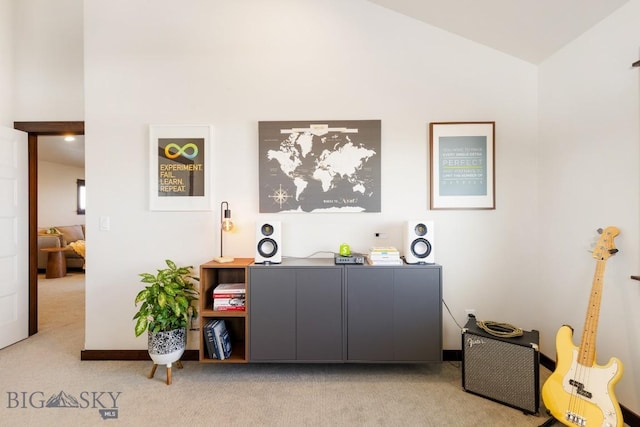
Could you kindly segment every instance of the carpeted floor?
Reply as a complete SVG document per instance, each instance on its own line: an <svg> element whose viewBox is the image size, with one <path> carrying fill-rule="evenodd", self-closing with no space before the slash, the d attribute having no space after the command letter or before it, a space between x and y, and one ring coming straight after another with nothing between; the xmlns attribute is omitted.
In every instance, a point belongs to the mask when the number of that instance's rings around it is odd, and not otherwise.
<svg viewBox="0 0 640 427"><path fill-rule="evenodd" d="M73 271L63 279L41 279L39 285L40 329L38 334L0 351L1 393L0 426L100 426L111 425L134 426L148 425L167 426L177 425L192 426L456 426L538 426L546 420L545 416L526 415L521 411L463 391L460 364L449 362L423 365L273 364L216 365L184 362L184 369L174 369L172 386L166 386L164 368L159 368L154 379L147 379L151 362L113 361L80 361L84 338L84 274ZM549 375L543 368L540 375Z"/></svg>

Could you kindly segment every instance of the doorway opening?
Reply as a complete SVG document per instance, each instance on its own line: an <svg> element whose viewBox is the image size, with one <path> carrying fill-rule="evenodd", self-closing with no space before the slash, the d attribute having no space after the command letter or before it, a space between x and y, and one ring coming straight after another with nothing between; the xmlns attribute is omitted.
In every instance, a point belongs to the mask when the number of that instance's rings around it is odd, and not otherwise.
<svg viewBox="0 0 640 427"><path fill-rule="evenodd" d="M29 232L29 326L29 336L33 335L38 332L38 279L37 250L38 204L38 150L37 144L39 136L64 135L84 135L84 121L50 121L48 122L14 122L14 128L28 133L28 144L29 210L28 228Z"/></svg>

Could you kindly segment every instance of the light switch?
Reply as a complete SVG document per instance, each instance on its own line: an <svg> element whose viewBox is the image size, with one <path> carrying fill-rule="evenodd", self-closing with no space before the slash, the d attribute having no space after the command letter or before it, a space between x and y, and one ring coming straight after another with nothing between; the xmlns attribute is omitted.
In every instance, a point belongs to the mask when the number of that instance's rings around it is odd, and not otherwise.
<svg viewBox="0 0 640 427"><path fill-rule="evenodd" d="M101 216L99 219L99 227L100 231L109 231L110 229L110 217L108 216Z"/></svg>

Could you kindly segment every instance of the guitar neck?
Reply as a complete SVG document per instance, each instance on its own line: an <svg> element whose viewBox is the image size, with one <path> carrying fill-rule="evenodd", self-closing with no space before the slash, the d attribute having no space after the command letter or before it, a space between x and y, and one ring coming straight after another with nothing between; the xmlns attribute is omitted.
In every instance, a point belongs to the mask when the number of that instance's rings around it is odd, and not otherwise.
<svg viewBox="0 0 640 427"><path fill-rule="evenodd" d="M577 362L582 365L589 367L593 366L595 362L596 346L596 340L603 285L604 272L606 264L606 260L598 260L596 266L596 270L594 275L587 313L584 325Z"/></svg>

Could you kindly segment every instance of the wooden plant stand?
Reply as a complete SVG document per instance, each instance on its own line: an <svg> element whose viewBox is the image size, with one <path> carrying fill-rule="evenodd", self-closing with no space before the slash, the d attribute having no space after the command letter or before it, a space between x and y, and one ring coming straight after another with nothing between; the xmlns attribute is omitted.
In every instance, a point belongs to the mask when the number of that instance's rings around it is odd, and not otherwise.
<svg viewBox="0 0 640 427"><path fill-rule="evenodd" d="M173 364L169 363L166 366L166 383L167 385L171 385L172 381L172 365ZM154 376L158 365L154 363L150 373L148 377L151 380ZM178 368L182 370L183 366L180 360L179 360L175 362L175 363Z"/></svg>

